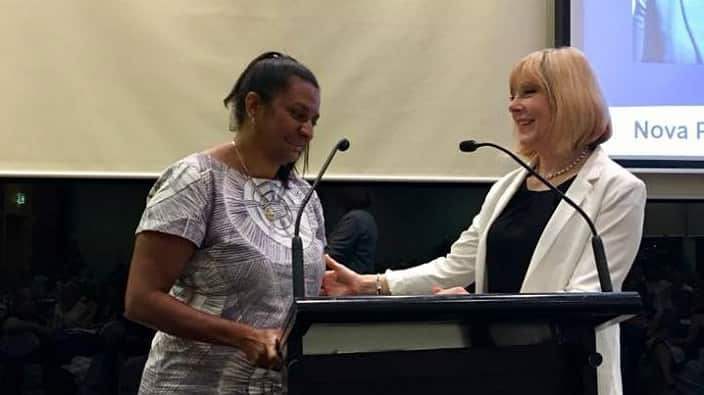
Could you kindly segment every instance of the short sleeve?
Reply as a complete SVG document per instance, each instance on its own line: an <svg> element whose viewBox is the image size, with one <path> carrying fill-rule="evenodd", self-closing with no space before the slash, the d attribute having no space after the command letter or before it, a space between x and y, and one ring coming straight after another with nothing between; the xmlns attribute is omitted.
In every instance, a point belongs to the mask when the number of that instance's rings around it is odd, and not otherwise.
<svg viewBox="0 0 704 395"><path fill-rule="evenodd" d="M153 186L148 195L146 206L136 232L155 231L181 237L190 241L197 247L201 247L206 233L209 216L212 205L212 169L200 169L197 165L184 160L175 164L164 172Z"/></svg>

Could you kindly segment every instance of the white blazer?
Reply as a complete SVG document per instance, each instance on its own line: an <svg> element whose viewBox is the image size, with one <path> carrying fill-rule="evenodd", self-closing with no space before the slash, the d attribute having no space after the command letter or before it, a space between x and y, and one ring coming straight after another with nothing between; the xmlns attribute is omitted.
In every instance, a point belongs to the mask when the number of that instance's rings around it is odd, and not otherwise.
<svg viewBox="0 0 704 395"><path fill-rule="evenodd" d="M644 183L610 159L601 148L597 148L582 167L567 192L568 196L592 218L603 241L613 284L614 291L620 291L624 280L635 258L641 240L646 194ZM474 218L471 225L452 246L449 254L422 265L404 270L385 272L391 294L430 294L433 286L447 287L466 286L476 282L476 293L486 292L486 270L485 263L487 231L524 181L528 172L521 168L501 178L491 187L479 212ZM525 276L520 292L525 293L548 292L599 292L600 286L591 247L591 232L584 220L573 208L563 201L557 207L547 224L536 246ZM619 326L613 325L596 332L597 351L603 355L603 362L597 370L599 395L622 395L619 344Z"/></svg>

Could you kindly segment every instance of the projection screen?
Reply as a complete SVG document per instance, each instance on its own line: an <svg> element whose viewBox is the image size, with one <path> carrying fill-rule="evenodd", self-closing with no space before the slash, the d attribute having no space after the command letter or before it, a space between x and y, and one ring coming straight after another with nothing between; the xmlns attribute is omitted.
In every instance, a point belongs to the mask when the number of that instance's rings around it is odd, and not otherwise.
<svg viewBox="0 0 704 395"><path fill-rule="evenodd" d="M315 172L335 141L345 135L352 141L351 150L338 156L327 174L331 178L369 180L491 180L515 166L493 151L462 155L457 148L458 141L468 138L511 144L511 126L507 110L507 76L513 63L526 53L547 45L552 29L546 0L505 0L483 1L449 0L271 0L249 1L221 0L129 0L100 2L93 0L0 0L0 61L1 115L0 176L153 177L178 158L231 138L227 129L227 113L220 102L248 61L265 50L284 50L309 66L320 78L322 97L321 118L312 144L310 173Z"/></svg>

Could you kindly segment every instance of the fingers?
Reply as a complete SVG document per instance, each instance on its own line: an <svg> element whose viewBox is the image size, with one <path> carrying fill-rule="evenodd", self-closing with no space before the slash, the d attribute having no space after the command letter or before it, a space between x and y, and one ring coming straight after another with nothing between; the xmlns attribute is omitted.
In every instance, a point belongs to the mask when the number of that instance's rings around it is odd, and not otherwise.
<svg viewBox="0 0 704 395"><path fill-rule="evenodd" d="M275 343L275 347L276 355L281 359L283 355L283 351L281 342L279 338L277 338Z"/></svg>
<svg viewBox="0 0 704 395"><path fill-rule="evenodd" d="M325 263L327 268L331 270L337 270L339 269L341 265L331 257L327 254L325 254Z"/></svg>
<svg viewBox="0 0 704 395"><path fill-rule="evenodd" d="M273 361L272 365L270 367L271 370L279 371L282 369L283 365L283 360L279 357L277 356Z"/></svg>
<svg viewBox="0 0 704 395"><path fill-rule="evenodd" d="M325 257L325 261L328 272L332 272L338 275L347 276L353 275L357 275L358 273L344 265L344 264L337 261L328 255L326 253Z"/></svg>
<svg viewBox="0 0 704 395"><path fill-rule="evenodd" d="M459 295L468 294L468 293L464 288L460 287L455 287L444 289L440 287L436 286L433 286L432 289L433 294L438 295Z"/></svg>
<svg viewBox="0 0 704 395"><path fill-rule="evenodd" d="M274 370L280 370L283 364L282 353L280 339L283 331L280 329L273 329L268 331L267 329L269 338L265 345L266 346L267 368Z"/></svg>
<svg viewBox="0 0 704 395"><path fill-rule="evenodd" d="M274 370L280 370L283 365L283 356L280 338L282 334L282 330L278 329L255 329L257 334L246 343L242 350L247 355L247 359L253 364L258 367Z"/></svg>
<svg viewBox="0 0 704 395"><path fill-rule="evenodd" d="M280 370L282 366L282 358L278 355L273 346L262 347L261 353L259 354L257 359L253 362L255 366L266 369L275 370Z"/></svg>
<svg viewBox="0 0 704 395"><path fill-rule="evenodd" d="M279 339L276 339L275 343L272 347L267 347L267 368L273 370L281 370L283 363L282 352L281 354Z"/></svg>

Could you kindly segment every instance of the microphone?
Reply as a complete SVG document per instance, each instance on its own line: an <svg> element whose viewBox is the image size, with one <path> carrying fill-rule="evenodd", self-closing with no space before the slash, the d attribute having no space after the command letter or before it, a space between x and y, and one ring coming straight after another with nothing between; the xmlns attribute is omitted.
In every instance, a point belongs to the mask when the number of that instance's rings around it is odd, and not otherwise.
<svg viewBox="0 0 704 395"><path fill-rule="evenodd" d="M308 202L326 170L337 151L346 151L350 145L348 138L342 138L335 145L325 161L311 187L306 194L298 210L295 222L294 233L292 240L292 264L293 292L294 298L305 298L304 266L302 240L299 235L300 231L300 224L303 212Z"/></svg>
<svg viewBox="0 0 704 395"><path fill-rule="evenodd" d="M501 151L509 156L531 174L556 193L579 213L587 223L589 225L592 235L591 243L600 285L603 292L613 292L612 283L607 264L607 260L602 240L597 231L593 222L589 217L576 203L539 174L532 168L510 151L498 145L491 143L480 143L473 140L460 141L459 148L461 152L475 152L478 148L486 146L492 147Z"/></svg>

